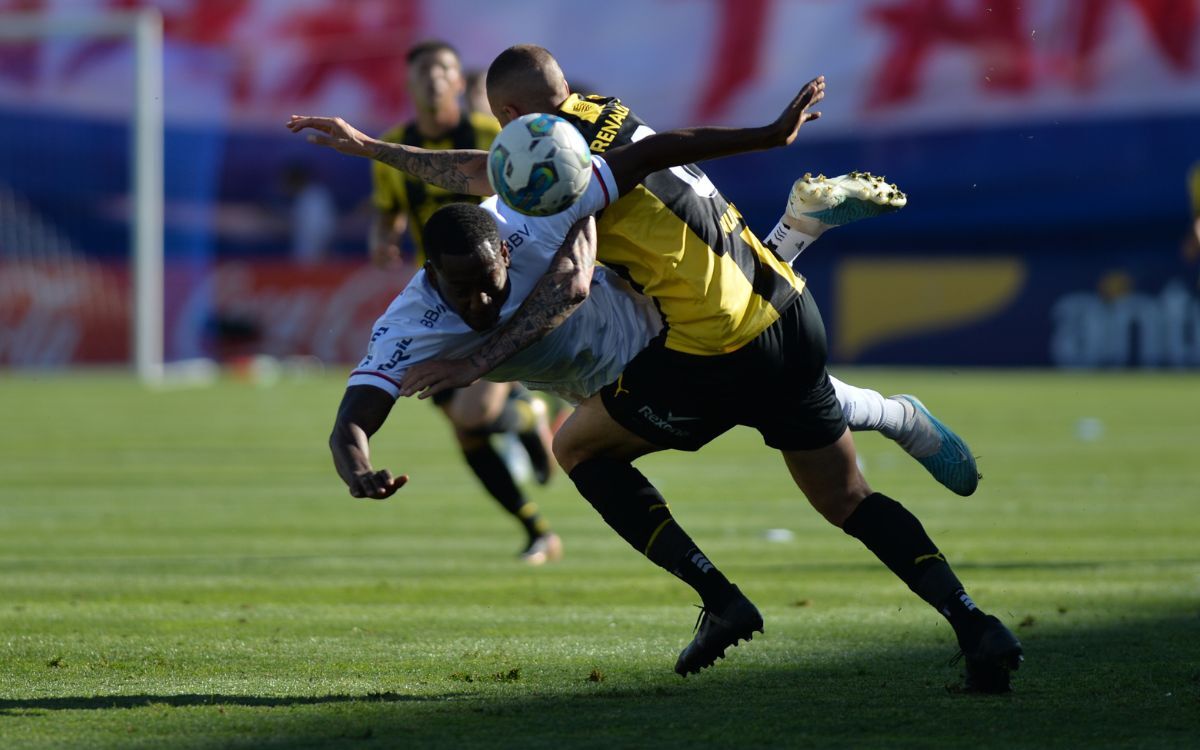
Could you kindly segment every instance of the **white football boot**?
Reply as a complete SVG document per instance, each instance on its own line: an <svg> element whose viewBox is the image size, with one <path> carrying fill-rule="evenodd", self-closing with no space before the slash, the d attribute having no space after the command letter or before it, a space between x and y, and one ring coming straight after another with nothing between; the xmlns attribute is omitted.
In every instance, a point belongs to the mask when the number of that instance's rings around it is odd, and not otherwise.
<svg viewBox="0 0 1200 750"><path fill-rule="evenodd" d="M907 205L907 196L894 184L887 183L884 179L865 172L853 172L830 178L820 175L813 177L810 172L795 181L788 199L785 222L797 230L816 236L828 228L896 211Z"/></svg>

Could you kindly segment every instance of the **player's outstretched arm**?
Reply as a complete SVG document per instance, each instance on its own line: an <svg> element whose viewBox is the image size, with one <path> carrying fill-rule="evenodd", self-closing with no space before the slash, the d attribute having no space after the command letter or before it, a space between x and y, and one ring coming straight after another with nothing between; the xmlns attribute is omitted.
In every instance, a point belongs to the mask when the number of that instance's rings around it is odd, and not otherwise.
<svg viewBox="0 0 1200 750"><path fill-rule="evenodd" d="M786 146L794 142L802 125L820 117L820 112L809 110L825 98L825 77L819 76L806 84L775 121L765 126L748 128L702 127L673 130L652 135L641 140L612 150L604 158L611 168L620 193L625 194L651 173L672 167L748 152Z"/></svg>
<svg viewBox="0 0 1200 750"><path fill-rule="evenodd" d="M422 400L446 389L468 385L527 347L535 343L556 328L586 300L589 294L596 256L596 230L594 218L590 215L575 222L552 260L548 271L539 280L510 321L498 330L479 351L464 359L430 360L409 366L401 380L400 391L402 396L410 396L417 392Z"/></svg>
<svg viewBox="0 0 1200 750"><path fill-rule="evenodd" d="M432 150L378 140L366 135L338 117L326 117L293 115L285 126L294 133L311 130L307 137L309 142L331 148L343 154L373 159L409 174L425 182L456 193L488 197L493 192L487 177L487 151L473 149Z"/></svg>
<svg viewBox="0 0 1200 750"><path fill-rule="evenodd" d="M394 403L390 394L378 388L360 385L348 387L339 407L329 442L336 470L347 486L351 495L358 498L384 499L392 495L408 481L407 474L396 478L387 470L374 470L370 461L369 439L385 421Z"/></svg>

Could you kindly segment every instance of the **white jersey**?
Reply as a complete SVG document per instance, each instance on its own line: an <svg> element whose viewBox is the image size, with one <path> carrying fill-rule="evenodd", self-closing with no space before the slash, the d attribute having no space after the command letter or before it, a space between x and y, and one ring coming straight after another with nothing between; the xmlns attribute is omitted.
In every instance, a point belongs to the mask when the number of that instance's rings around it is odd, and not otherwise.
<svg viewBox="0 0 1200 750"><path fill-rule="evenodd" d="M347 385L372 385L398 397L403 372L416 363L432 359L465 357L478 350L502 326L509 321L546 271L574 222L602 209L618 196L615 181L607 164L599 157L593 157L593 175L585 194L567 210L549 217L533 217L518 213L493 196L480 205L496 220L501 238L508 243L510 255L509 279L510 291L495 328L487 333L473 330L442 300L421 269L375 324L365 357L351 374ZM616 379L632 357L642 350L663 325L652 302L634 291L611 271L596 267L588 299L553 332L494 369L486 378L500 382L519 380L536 389L551 391L576 404Z"/></svg>

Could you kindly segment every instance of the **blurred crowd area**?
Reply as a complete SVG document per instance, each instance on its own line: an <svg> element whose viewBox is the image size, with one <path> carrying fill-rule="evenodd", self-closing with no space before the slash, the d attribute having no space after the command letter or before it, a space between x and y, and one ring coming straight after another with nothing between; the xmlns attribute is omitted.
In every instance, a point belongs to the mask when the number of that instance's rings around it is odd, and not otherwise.
<svg viewBox="0 0 1200 750"><path fill-rule="evenodd" d="M690 124L756 124L772 118L805 80L823 73L830 83L823 116L793 148L704 165L760 235L772 228L797 175L865 170L886 174L910 195L910 205L899 214L837 231L805 257L805 272L826 316L835 361L886 364L1100 367L1194 367L1200 364L1200 249L1195 222L1200 213L1200 46L1200 3L1195 0L844 0L613 0L600 7L543 0L0 0L0 23L45 18L52 33L0 40L0 365L56 365L124 360L128 356L130 199L129 144L135 68L129 39L62 31L116 14L156 8L164 30L166 337L168 357L220 354L221 346L350 362L361 354L369 324L416 266L410 241L402 239L402 262L374 269L367 253L373 217L370 164L314 147L282 127L292 113L339 115L376 135L415 115L404 54L423 39L443 39L458 49L464 71L477 74L506 46L524 41L544 45L557 56L575 89L618 96L658 130Z"/></svg>

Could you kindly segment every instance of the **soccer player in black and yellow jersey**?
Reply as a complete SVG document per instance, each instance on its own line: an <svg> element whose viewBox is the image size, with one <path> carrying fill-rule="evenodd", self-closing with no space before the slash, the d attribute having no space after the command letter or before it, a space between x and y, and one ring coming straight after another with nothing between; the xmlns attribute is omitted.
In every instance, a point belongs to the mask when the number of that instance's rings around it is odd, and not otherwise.
<svg viewBox="0 0 1200 750"><path fill-rule="evenodd" d="M529 453L537 478L544 483L552 464L549 453L549 432L543 403L532 398L522 386L481 381L467 387L444 391L434 401L451 422L464 458L490 495L523 526L528 538L520 557L528 563L539 564L561 558L562 542L522 490L502 457L492 444L491 434L514 432ZM415 118L385 133L381 140L433 149L487 149L501 128L492 115L465 111L461 102L466 87L458 52L445 41L432 40L414 45L406 54L408 89L415 108ZM453 202L479 203L478 197L434 186L376 161L373 165L373 202L376 213L370 236L370 254L376 265L389 266L401 262L400 237L406 231L416 252L415 264L424 264L423 226L438 208Z"/></svg>
<svg viewBox="0 0 1200 750"><path fill-rule="evenodd" d="M704 602L704 621L676 664L678 673L689 674L710 665L730 646L763 626L757 608L728 581L673 519L663 497L631 463L637 457L666 448L696 450L737 423L758 428L767 444L780 450L797 485L826 520L858 539L915 592L947 618L966 657L968 686L983 691L1009 690L1009 673L1021 660L1021 644L1003 624L977 607L916 517L896 501L872 489L857 468L855 446L825 369L826 345L823 323L801 277L754 236L737 212L698 169L685 167L654 174L610 207L597 223L597 260L617 270L657 303L665 323L664 335L635 358L618 380L581 405L557 434L554 453L577 487L618 533L647 557L694 587ZM488 70L488 94L494 113L502 123L528 112L554 111L574 122L597 152L637 139L650 130L617 98L571 95L559 66L545 49L523 44L504 51ZM508 326L519 337L523 322L514 319ZM497 340L492 351L502 351L506 343Z"/></svg>

